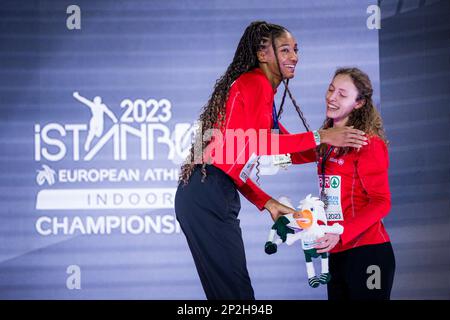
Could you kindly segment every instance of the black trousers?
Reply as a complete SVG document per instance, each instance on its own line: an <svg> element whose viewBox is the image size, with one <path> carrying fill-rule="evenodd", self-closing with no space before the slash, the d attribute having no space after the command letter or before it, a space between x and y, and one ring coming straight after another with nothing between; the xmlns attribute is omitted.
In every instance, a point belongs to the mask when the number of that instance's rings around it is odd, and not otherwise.
<svg viewBox="0 0 450 320"><path fill-rule="evenodd" d="M393 283L395 270L395 259L393 250L390 242L380 244L363 246L341 252L330 254L329 261L329 267L331 279L327 286L329 300L389 300Z"/></svg>
<svg viewBox="0 0 450 320"><path fill-rule="evenodd" d="M197 269L207 299L242 300L254 300L254 294L247 268L243 241L238 216L241 207L239 195L231 178L219 169L211 165L207 165L207 178L202 182L201 166L197 165L187 185L180 184L176 192L175 203L176 216L185 235Z"/></svg>

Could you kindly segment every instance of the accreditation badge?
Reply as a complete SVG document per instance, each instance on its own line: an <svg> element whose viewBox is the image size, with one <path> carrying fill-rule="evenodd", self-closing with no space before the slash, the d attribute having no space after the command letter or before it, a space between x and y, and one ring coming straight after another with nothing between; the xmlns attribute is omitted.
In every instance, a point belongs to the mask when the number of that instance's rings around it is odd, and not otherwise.
<svg viewBox="0 0 450 320"><path fill-rule="evenodd" d="M250 176L253 169L259 157L254 153L253 152L249 159L244 166L241 171L239 175L240 179L245 183Z"/></svg>
<svg viewBox="0 0 450 320"><path fill-rule="evenodd" d="M325 208L326 216L328 221L343 221L344 219L342 210L341 199L341 176L335 175L324 175L325 182L322 181L322 175L319 175L319 190L322 190L323 183L325 183L324 194L325 200L327 203L327 207Z"/></svg>

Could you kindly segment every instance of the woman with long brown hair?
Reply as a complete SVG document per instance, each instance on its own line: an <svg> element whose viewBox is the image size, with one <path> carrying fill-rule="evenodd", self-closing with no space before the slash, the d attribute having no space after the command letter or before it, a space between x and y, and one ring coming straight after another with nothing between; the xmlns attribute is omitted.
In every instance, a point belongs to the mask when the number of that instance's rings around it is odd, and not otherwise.
<svg viewBox="0 0 450 320"><path fill-rule="evenodd" d="M388 169L389 161L386 138L381 117L374 105L372 98L373 91L371 82L367 74L357 68L338 68L326 92L326 117L322 129L350 126L365 131L368 138L368 144L360 148L346 147L337 148L323 142L318 149L318 171L321 190L321 197L325 203L328 224L340 223L344 228L343 235L327 234L318 240L315 249L318 254L329 252L329 278L315 279L315 284L328 283L328 296L329 300L344 299L389 299L395 271L395 259L389 236L386 231L382 219L390 212L391 202L388 178ZM315 153L310 153L310 161L316 161Z"/></svg>
<svg viewBox="0 0 450 320"><path fill-rule="evenodd" d="M207 299L255 299L247 269L244 249L238 217L240 206L238 190L260 210L268 210L273 220L284 214L293 213L292 209L282 205L264 192L249 178L253 167L261 155L296 153L315 148L321 142L337 146L359 147L365 144L364 132L347 127L330 129L290 135L279 123L273 97L280 83L294 77L295 67L298 61L297 44L291 33L284 27L262 21L254 21L247 27L239 42L233 60L222 77L217 80L212 95L203 109L199 119L200 125L189 156L181 170L180 180L175 199L175 209L178 221L187 239ZM272 133L272 129L280 129L283 134Z"/></svg>

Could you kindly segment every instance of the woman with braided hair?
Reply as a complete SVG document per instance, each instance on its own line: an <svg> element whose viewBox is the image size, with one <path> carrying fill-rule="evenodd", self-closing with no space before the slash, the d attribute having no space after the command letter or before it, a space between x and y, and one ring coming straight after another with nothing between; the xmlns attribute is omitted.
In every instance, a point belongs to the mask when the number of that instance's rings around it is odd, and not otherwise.
<svg viewBox="0 0 450 320"><path fill-rule="evenodd" d="M241 38L232 61L225 73L216 83L212 95L203 109L199 119L200 125L188 158L181 168L180 180L175 199L175 209L177 218L188 242L207 299L254 299L254 293L247 270L245 254L239 222L240 200L238 190L261 211L267 209L274 221L282 214L294 213L292 209L281 204L262 191L249 177L254 164L260 155L281 154L291 153L301 158L301 152L313 149L322 142L341 147L362 147L365 143L364 132L347 127L337 128L290 135L279 123L274 103L274 95L278 86L283 80L293 78L298 59L296 38L284 27L262 21L255 21L248 26ZM283 134L273 133L271 129L279 129Z"/></svg>

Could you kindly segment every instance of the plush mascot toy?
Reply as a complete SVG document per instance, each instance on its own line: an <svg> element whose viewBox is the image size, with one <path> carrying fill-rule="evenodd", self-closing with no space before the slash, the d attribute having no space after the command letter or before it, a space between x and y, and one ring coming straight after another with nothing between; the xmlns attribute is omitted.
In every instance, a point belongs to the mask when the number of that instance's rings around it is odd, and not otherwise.
<svg viewBox="0 0 450 320"><path fill-rule="evenodd" d="M298 240L301 240L303 250L305 255L307 272L309 285L315 289L320 284L325 284L329 282L331 278L328 268L328 253L323 253L319 254L314 247L317 245L316 239L323 237L325 233L330 233L343 234L343 228L340 224L336 223L331 226L327 226L327 221L323 202L309 194L305 199L300 202L299 210L293 214L289 214L279 217L272 227L269 236L269 238L265 245L265 252L268 254L273 254L277 252L277 245L284 242L288 245L291 245ZM316 258L321 256L321 273L319 277L316 276L312 258ZM289 207L294 208L287 197L280 197L279 202ZM275 241L276 235L280 237Z"/></svg>

